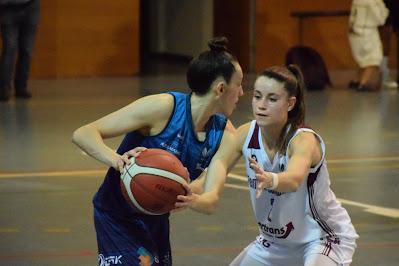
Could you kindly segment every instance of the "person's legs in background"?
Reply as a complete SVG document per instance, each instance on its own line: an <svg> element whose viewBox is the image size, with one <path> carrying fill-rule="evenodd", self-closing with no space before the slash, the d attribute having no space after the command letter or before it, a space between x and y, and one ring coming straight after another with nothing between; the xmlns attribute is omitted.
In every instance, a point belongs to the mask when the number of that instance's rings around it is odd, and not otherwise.
<svg viewBox="0 0 399 266"><path fill-rule="evenodd" d="M353 84L349 83L349 87L354 89L358 91L378 91L381 86L381 79L380 66L383 56L382 45L378 30L377 28L373 29L364 30L360 33L350 32L349 35L350 46L355 60L359 66L360 70L359 76Z"/></svg>
<svg viewBox="0 0 399 266"><path fill-rule="evenodd" d="M375 91L380 89L381 85L381 75L379 66L375 66L371 65L372 66L368 66L361 69L361 73L359 82L359 86L356 89L359 91Z"/></svg>
<svg viewBox="0 0 399 266"><path fill-rule="evenodd" d="M30 66L33 50L35 38L39 16L39 1L35 0L31 0L33 1L27 5L23 11L22 9L21 18L19 24L18 55L18 59L16 64L14 85L16 97L25 98L30 98L31 94L27 88L27 84L29 77Z"/></svg>
<svg viewBox="0 0 399 266"><path fill-rule="evenodd" d="M10 97L12 75L13 77L14 62L18 44L18 31L17 20L15 10L8 8L3 8L0 12L2 44L3 44L1 55L0 66L0 101L7 101Z"/></svg>
<svg viewBox="0 0 399 266"><path fill-rule="evenodd" d="M382 42L383 48L383 57L382 62L380 66L380 68L382 76L382 85L388 88L397 88L398 84L395 82L390 73L389 64L389 57L391 49L391 37L393 33L392 20L392 12L386 21L386 23L381 27L380 28L380 34Z"/></svg>

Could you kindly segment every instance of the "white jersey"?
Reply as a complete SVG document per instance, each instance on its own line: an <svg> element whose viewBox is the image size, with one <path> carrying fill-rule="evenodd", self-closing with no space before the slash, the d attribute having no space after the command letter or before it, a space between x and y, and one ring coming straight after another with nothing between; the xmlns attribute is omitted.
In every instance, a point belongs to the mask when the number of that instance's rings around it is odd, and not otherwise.
<svg viewBox="0 0 399 266"><path fill-rule="evenodd" d="M354 240L358 237L347 212L336 199L335 195L330 188L330 181L325 158L325 145L321 137L312 130L307 128L301 128L297 130L289 142L288 147L293 139L298 133L305 131L314 133L318 138L321 144L322 152L322 158L316 166L310 169L308 175L300 186L296 192L282 193L265 189L262 193L260 197L256 200L256 179L253 171L249 166L248 156L254 158L262 166L265 171L277 173L282 172L287 168L289 158L288 153L284 154L276 153L272 162L270 161L265 151L262 140L261 131L255 121L252 121L249 131L242 150L245 159L248 182L253 209L258 223L259 229L263 237L270 241L287 245L291 244L306 243L322 238L326 238L338 244L342 238L350 240Z"/></svg>

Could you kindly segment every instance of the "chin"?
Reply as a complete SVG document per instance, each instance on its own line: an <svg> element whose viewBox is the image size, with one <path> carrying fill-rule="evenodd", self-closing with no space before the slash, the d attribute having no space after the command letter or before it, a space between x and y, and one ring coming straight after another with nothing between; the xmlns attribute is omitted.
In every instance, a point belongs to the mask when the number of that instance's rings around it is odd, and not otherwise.
<svg viewBox="0 0 399 266"><path fill-rule="evenodd" d="M222 112L226 117L228 117L232 115L233 111L234 110L226 110Z"/></svg>
<svg viewBox="0 0 399 266"><path fill-rule="evenodd" d="M272 123L269 122L271 121L266 121L263 119L255 118L256 121L259 126L264 127L271 125Z"/></svg>

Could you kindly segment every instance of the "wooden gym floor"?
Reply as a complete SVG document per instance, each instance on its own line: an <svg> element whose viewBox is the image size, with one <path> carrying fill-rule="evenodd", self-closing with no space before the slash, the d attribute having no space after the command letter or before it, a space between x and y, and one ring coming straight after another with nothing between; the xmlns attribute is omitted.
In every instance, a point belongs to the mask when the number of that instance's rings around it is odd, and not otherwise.
<svg viewBox="0 0 399 266"><path fill-rule="evenodd" d="M125 78L102 78L47 80L34 80L30 82L34 96L30 101L12 100L7 103L0 103L0 265L97 265L95 234L93 228L91 199L103 179L105 167L82 153L70 141L73 130L82 125L126 105L138 97L171 89L185 90L185 77L180 71L164 71L149 75ZM345 74L335 74L336 86L323 92L307 92L307 122L322 135L327 145L327 157L333 190L349 213L360 237L352 266L399 265L399 203L398 199L399 185L399 93L395 90L385 90L375 93L357 93L346 89L344 85L347 81ZM227 265L258 234L250 205L243 165L239 163L228 180L218 212L210 217L189 210L171 215L172 243L174 266L216 266ZM247 91L231 119L236 126L251 118L250 104L251 92ZM108 141L111 146L116 147L121 138ZM250 84L252 78L248 76L246 84Z"/></svg>

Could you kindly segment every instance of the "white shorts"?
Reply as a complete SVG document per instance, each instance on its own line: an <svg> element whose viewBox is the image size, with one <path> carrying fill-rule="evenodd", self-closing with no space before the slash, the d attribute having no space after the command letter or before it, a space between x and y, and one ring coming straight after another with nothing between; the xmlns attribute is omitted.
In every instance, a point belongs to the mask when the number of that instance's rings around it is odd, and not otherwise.
<svg viewBox="0 0 399 266"><path fill-rule="evenodd" d="M340 239L339 243L324 238L313 241L309 243L289 246L271 242L263 238L260 234L256 239L244 249L246 256L249 256L255 260L261 265L278 265L303 266L309 257L316 254L325 255L338 265L349 265L352 261L352 259L356 246L355 240L344 240ZM233 262L238 261L237 259L242 253ZM233 263L230 265L237 265Z"/></svg>
<svg viewBox="0 0 399 266"><path fill-rule="evenodd" d="M363 34L349 33L349 40L352 53L353 56L358 65L362 68L370 66L378 66L382 63L383 54L382 45L378 30L376 29L369 29Z"/></svg>

